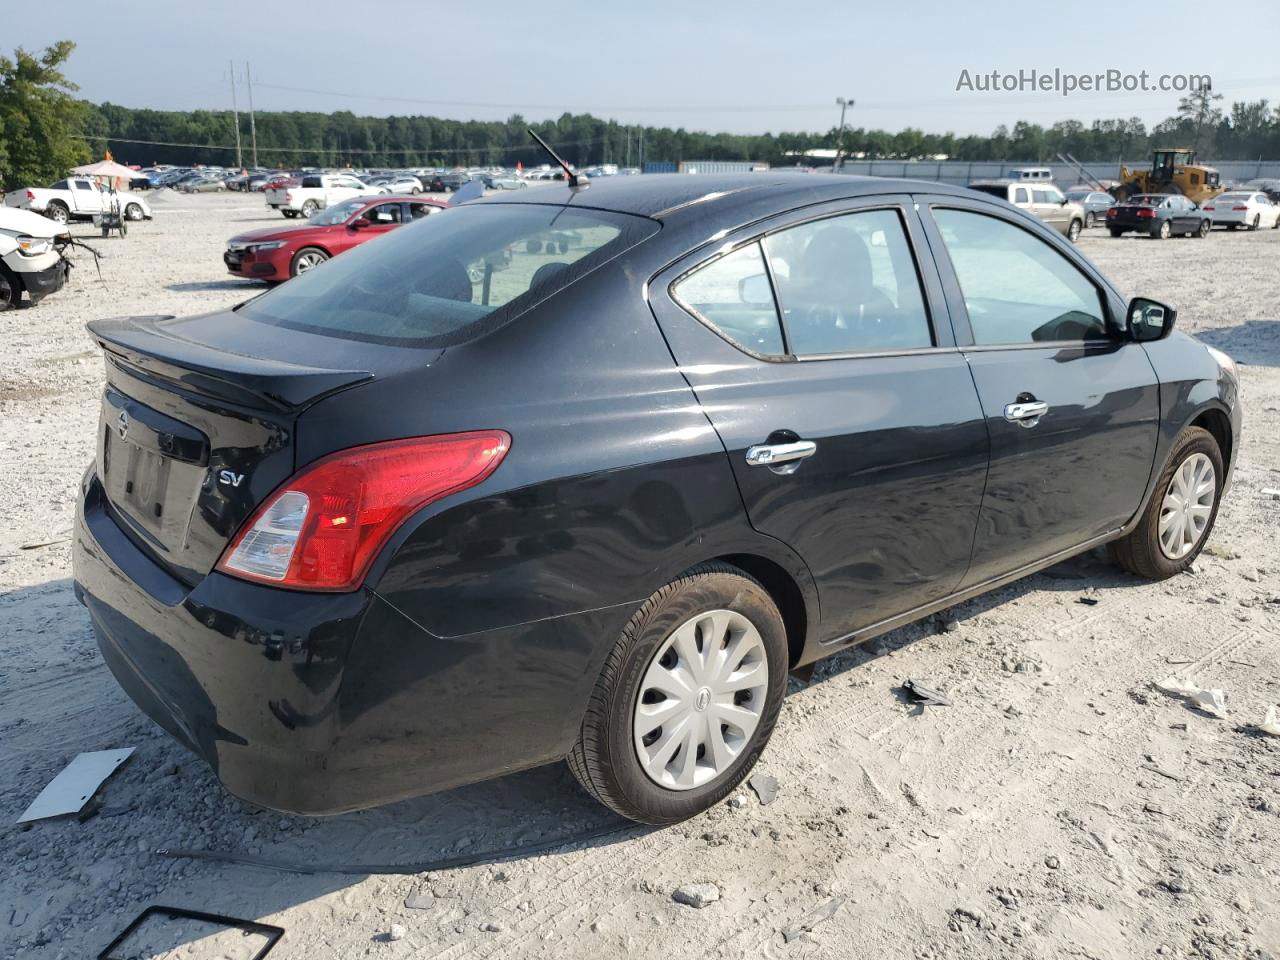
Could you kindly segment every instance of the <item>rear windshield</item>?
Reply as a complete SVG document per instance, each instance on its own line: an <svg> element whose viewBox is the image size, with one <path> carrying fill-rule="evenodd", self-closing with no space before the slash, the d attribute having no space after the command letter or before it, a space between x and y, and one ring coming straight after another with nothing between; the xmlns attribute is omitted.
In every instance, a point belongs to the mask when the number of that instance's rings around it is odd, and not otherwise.
<svg viewBox="0 0 1280 960"><path fill-rule="evenodd" d="M367 242L245 304L239 313L259 322L347 339L392 345L438 347L460 343L498 327L658 230L656 221L624 214L554 205L490 203L451 208Z"/></svg>
<svg viewBox="0 0 1280 960"><path fill-rule="evenodd" d="M970 189L989 194L1006 200L1008 196L1008 186L1000 184L971 184Z"/></svg>

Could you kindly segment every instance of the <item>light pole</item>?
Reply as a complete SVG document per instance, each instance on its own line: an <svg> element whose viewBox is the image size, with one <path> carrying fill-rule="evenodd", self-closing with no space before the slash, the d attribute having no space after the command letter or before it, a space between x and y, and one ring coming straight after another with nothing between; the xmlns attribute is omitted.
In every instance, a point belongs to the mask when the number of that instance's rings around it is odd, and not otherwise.
<svg viewBox="0 0 1280 960"><path fill-rule="evenodd" d="M841 169L842 164L844 140L846 108L854 106L855 102L854 98L837 97L836 102L841 108L836 157L835 158L834 170L837 172Z"/></svg>

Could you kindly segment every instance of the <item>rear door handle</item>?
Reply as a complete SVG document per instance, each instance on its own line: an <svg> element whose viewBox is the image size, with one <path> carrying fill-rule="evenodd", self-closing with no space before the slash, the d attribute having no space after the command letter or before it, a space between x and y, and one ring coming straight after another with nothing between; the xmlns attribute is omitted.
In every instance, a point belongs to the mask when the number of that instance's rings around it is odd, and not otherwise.
<svg viewBox="0 0 1280 960"><path fill-rule="evenodd" d="M753 466L776 466L786 464L793 464L792 469L799 465L798 462L815 454L817 450L817 443L810 441L801 440L788 443L755 445L747 449L745 457L747 464Z"/></svg>
<svg viewBox="0 0 1280 960"><path fill-rule="evenodd" d="M1017 423L1022 426L1027 427L1034 426L1038 419L1048 411L1049 406L1046 402L1038 401L1021 401L1008 404L1004 407L1004 416L1007 421Z"/></svg>

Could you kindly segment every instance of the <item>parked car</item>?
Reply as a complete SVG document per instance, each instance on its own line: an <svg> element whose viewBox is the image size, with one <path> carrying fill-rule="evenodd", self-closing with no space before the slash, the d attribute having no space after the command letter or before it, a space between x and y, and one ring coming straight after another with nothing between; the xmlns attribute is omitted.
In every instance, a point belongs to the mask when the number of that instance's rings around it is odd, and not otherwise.
<svg viewBox="0 0 1280 960"><path fill-rule="evenodd" d="M320 210L339 202L359 196L369 196L387 192L385 187L371 187L352 176L344 174L305 174L295 183L291 181L268 188L265 192L268 206L281 211L286 218L310 217Z"/></svg>
<svg viewBox="0 0 1280 960"><path fill-rule="evenodd" d="M185 180L179 185L178 189L186 193L224 192L228 189L225 181L217 177L206 176L195 179Z"/></svg>
<svg viewBox="0 0 1280 960"><path fill-rule="evenodd" d="M1074 244L1085 225L1086 215L1084 208L1072 202L1055 186L1051 184L1004 180L980 180L969 184L969 189L995 196L1031 213L1063 234Z"/></svg>
<svg viewBox="0 0 1280 960"><path fill-rule="evenodd" d="M62 255L62 248L71 239L66 224L30 211L4 206L0 208L0 312L17 307L25 293L32 306L48 295L61 289L67 280L70 264Z"/></svg>
<svg viewBox="0 0 1280 960"><path fill-rule="evenodd" d="M1188 198L1174 194L1140 194L1109 208L1106 215L1106 225L1112 237L1119 237L1128 232L1145 233L1156 239L1166 239L1173 235L1206 237L1211 229L1210 217Z"/></svg>
<svg viewBox="0 0 1280 960"><path fill-rule="evenodd" d="M1115 203L1115 198L1107 192L1092 190L1068 190L1065 195L1068 201L1081 207L1085 216L1084 228L1091 228L1100 222L1104 222L1107 210Z"/></svg>
<svg viewBox="0 0 1280 960"><path fill-rule="evenodd" d="M20 188L5 195L4 202L8 206L40 213L57 222L65 224L73 220L91 220L110 206L112 194L103 190L94 179L86 177L71 177L54 183L49 188ZM142 197L134 193L121 191L114 195L120 205L120 212L129 220L152 219L152 209Z"/></svg>
<svg viewBox="0 0 1280 960"><path fill-rule="evenodd" d="M1213 226L1224 225L1231 231L1243 227L1252 230L1263 229L1275 229L1280 226L1280 206L1272 201L1265 192L1248 191L1224 193L1206 202L1202 208Z"/></svg>
<svg viewBox="0 0 1280 960"><path fill-rule="evenodd" d="M482 179L486 189L501 190L515 190L528 188L526 182L512 175L498 174L485 175Z"/></svg>
<svg viewBox="0 0 1280 960"><path fill-rule="evenodd" d="M454 192L474 178L471 174L459 172L451 172L438 175L431 180L430 189L435 192Z"/></svg>
<svg viewBox="0 0 1280 960"><path fill-rule="evenodd" d="M276 283L298 275L343 252L406 223L421 219L448 206L443 201L424 199L405 195L349 199L316 213L305 224L255 230L234 236L228 242L223 258L228 271L235 275Z"/></svg>
<svg viewBox="0 0 1280 960"><path fill-rule="evenodd" d="M1128 302L1090 261L1039 219L975 191L912 180L760 174L607 178L582 191L552 187L480 198L364 245L230 310L179 319L152 316L95 321L89 331L108 355L96 461L83 477L73 538L74 578L109 669L144 712L210 764L229 791L259 806L318 815L364 807L566 758L585 790L626 818L671 824L723 801L747 775L771 736L790 671L1106 543L1121 567L1157 580L1186 571L1209 537L1240 446L1239 380L1229 357L1173 329L1176 310L1141 297ZM576 235L568 252L526 242L552 230Z"/></svg>
<svg viewBox="0 0 1280 960"><path fill-rule="evenodd" d="M391 193L398 194L420 194L423 190L423 185L417 177L410 175L395 175L387 178L382 185Z"/></svg>

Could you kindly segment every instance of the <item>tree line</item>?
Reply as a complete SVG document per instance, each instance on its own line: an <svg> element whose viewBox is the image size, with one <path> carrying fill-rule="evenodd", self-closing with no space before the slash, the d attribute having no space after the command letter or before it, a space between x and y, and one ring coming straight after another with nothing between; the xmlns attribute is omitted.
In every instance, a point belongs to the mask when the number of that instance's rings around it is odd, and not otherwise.
<svg viewBox="0 0 1280 960"><path fill-rule="evenodd" d="M563 113L558 119L531 123L518 115L497 122L418 116L367 117L349 112L262 111L256 114L258 164L268 167L322 166L393 167L540 164L547 160L525 132L531 125L572 163L581 166L608 163L637 166L645 161L752 160L779 166L809 163L802 154L809 149L838 149L850 157L899 160L947 158L965 161L1047 162L1063 151L1084 162L1144 159L1155 147L1192 146L1206 160L1280 157L1280 109L1263 100L1222 105L1222 95L1204 91L1182 98L1174 115L1149 130L1140 119L1066 120L1047 126L1020 121L986 135L934 134L911 128L893 131L857 127L819 131L748 134L712 133L677 128L627 125L586 114ZM70 166L111 151L119 161L140 164L235 164L235 121L230 110L165 111L84 101L59 70L75 47L65 40L36 55L19 49L12 58L0 57L0 179L7 188L60 178ZM246 115L240 114L243 163L253 159Z"/></svg>

